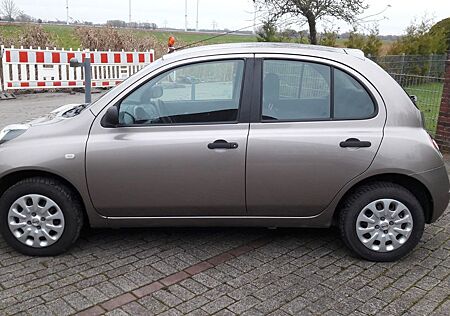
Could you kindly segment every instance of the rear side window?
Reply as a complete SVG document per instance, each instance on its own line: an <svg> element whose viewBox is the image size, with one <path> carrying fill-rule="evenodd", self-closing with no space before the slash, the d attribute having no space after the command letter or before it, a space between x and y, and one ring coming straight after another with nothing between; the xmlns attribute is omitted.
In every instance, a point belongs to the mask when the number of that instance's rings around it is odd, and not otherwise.
<svg viewBox="0 0 450 316"><path fill-rule="evenodd" d="M330 117L330 80L331 72L330 67L318 64L305 62L274 60L266 60L264 64L263 95L263 103L262 112L263 120L294 120L325 119Z"/></svg>
<svg viewBox="0 0 450 316"><path fill-rule="evenodd" d="M375 106L372 99L364 87L356 80L346 73L338 69L334 69L334 118L339 119L362 119L370 117L375 113Z"/></svg>
<svg viewBox="0 0 450 316"><path fill-rule="evenodd" d="M321 120L365 119L373 116L376 109L374 102L364 87L355 79L341 70L317 63L287 60L265 60L263 68L262 121L288 121Z"/></svg>

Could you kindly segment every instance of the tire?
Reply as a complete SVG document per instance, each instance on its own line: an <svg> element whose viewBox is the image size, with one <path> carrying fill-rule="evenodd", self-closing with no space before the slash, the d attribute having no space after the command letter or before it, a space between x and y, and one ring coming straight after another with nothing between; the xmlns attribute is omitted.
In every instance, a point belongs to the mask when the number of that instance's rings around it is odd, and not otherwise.
<svg viewBox="0 0 450 316"><path fill-rule="evenodd" d="M13 248L23 254L33 256L52 256L60 254L68 250L78 238L83 224L83 208L79 200L72 190L59 181L50 178L38 177L23 179L5 191L0 200L0 231L6 242ZM23 241L19 240L14 234L21 237ZM12 227L14 221L18 226ZM23 209L21 205L27 205Z"/></svg>
<svg viewBox="0 0 450 316"><path fill-rule="evenodd" d="M425 222L424 210L415 196L407 189L399 185L388 182L376 182L358 187L345 201L339 215L339 230L344 243L359 256L370 261L384 262L395 261L406 255L418 244L423 234Z"/></svg>

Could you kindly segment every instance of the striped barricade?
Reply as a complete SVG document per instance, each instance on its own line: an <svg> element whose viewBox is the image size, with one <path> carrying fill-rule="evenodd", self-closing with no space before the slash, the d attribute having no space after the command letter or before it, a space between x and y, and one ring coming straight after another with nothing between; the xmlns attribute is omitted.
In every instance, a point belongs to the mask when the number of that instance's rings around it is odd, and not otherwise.
<svg viewBox="0 0 450 316"><path fill-rule="evenodd" d="M96 51L48 50L50 49L16 48L3 48L2 60L3 82L4 90L33 89L66 88L84 87L84 73L82 67L72 68L69 65L70 59L76 58L80 61L84 60L85 56L90 55L92 68L92 87L110 87L116 85L145 66L154 61L154 51L152 50L145 52L128 52Z"/></svg>

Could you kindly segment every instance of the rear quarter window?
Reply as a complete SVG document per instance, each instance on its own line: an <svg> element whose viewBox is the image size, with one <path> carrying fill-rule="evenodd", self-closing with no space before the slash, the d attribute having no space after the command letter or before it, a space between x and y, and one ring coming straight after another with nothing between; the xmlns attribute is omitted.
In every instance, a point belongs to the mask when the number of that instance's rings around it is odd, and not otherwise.
<svg viewBox="0 0 450 316"><path fill-rule="evenodd" d="M355 79L343 71L334 68L334 119L363 119L372 117L376 110L375 105L371 97L365 88Z"/></svg>

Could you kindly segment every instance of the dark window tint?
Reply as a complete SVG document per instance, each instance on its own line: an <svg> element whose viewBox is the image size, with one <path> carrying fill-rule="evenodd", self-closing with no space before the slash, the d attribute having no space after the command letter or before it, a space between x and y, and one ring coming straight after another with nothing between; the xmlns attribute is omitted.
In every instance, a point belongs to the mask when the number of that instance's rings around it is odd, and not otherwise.
<svg viewBox="0 0 450 316"><path fill-rule="evenodd" d="M177 68L169 71L151 80L134 91L122 100L119 111L119 123L126 125L176 124L191 123L225 122L237 121L244 66L244 60L229 60L225 61L198 63Z"/></svg>
<svg viewBox="0 0 450 316"><path fill-rule="evenodd" d="M375 106L371 97L362 85L348 74L340 70L336 69L334 71L334 118L339 119L361 119L371 117L375 110Z"/></svg>
<svg viewBox="0 0 450 316"><path fill-rule="evenodd" d="M296 120L325 119L330 117L330 67L323 65L313 63L282 60L266 60L264 63L263 96L262 114L263 120Z"/></svg>

